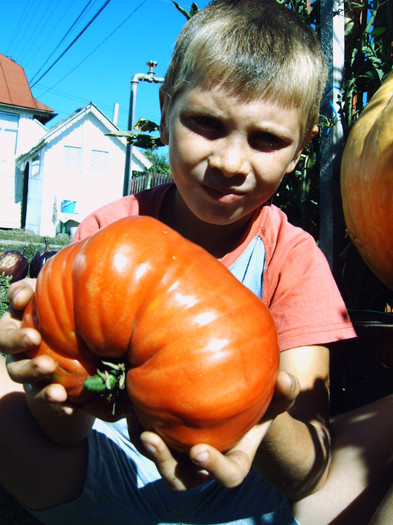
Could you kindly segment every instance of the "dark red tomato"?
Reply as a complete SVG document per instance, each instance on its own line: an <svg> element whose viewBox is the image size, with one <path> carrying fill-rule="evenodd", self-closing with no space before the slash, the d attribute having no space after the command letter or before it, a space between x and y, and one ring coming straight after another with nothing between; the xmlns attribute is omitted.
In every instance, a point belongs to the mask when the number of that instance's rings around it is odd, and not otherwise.
<svg viewBox="0 0 393 525"><path fill-rule="evenodd" d="M48 352L47 348L63 357L96 363L96 369L103 362L123 366L126 372L125 389L143 428L154 430L173 448L184 451L196 443L209 443L223 451L229 449L263 416L271 400L279 366L279 349L275 326L268 308L212 256L155 219L144 217L129 217L113 223L87 239L66 247L46 263L38 277L36 295L29 314L23 319L26 326L34 326L41 332L45 345L39 352ZM87 368L76 370L62 361L58 369L58 380L65 383L70 371L82 399L85 394ZM111 375L107 368L101 376ZM65 387L71 392L73 385Z"/></svg>

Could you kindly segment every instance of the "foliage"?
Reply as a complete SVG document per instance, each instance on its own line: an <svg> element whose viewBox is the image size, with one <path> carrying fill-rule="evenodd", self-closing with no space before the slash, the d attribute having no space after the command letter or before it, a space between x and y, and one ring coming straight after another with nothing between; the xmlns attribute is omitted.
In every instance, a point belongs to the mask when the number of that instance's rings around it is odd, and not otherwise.
<svg viewBox="0 0 393 525"><path fill-rule="evenodd" d="M10 282L12 278L12 276L5 276L4 273L0 274L0 317L2 316L7 309L8 305L7 292L10 285Z"/></svg>
<svg viewBox="0 0 393 525"><path fill-rule="evenodd" d="M32 244L36 244L40 245L45 246L45 237L22 230L15 229L9 230L4 230L0 229L0 246L4 240L8 242L14 241L15 243ZM55 237L47 237L48 243L50 245L54 245L56 246L69 244L71 238L66 234L60 234ZM1 248L2 250L6 248Z"/></svg>
<svg viewBox="0 0 393 525"><path fill-rule="evenodd" d="M165 154L160 154L156 149L145 150L144 154L147 158L152 164L150 168L145 173L150 173L171 174L170 167Z"/></svg>
<svg viewBox="0 0 393 525"><path fill-rule="evenodd" d="M190 10L190 12L188 12L184 9L176 2L172 1L172 3L176 8L179 12L183 14L188 21L198 10L199 9L196 3L194 1L192 4Z"/></svg>
<svg viewBox="0 0 393 525"><path fill-rule="evenodd" d="M367 103L380 86L387 74L391 71L393 63L392 59L391 44L393 40L392 17L393 4L389 1L363 1L345 0L346 18L345 45L345 80L340 93L340 106L339 113L344 132L346 138L361 112Z"/></svg>
<svg viewBox="0 0 393 525"><path fill-rule="evenodd" d="M144 149L153 149L164 146L159 137L160 136L152 135L150 134L159 131L159 126L155 123L147 119L140 118L133 128L138 131L121 131L114 133L109 133L108 136L114 136L126 138L129 144Z"/></svg>
<svg viewBox="0 0 393 525"><path fill-rule="evenodd" d="M309 232L316 238L318 238L319 228L319 166L318 161L319 137L316 137L304 150L294 171L286 175L277 191L270 201L286 213L291 223L301 227Z"/></svg>
<svg viewBox="0 0 393 525"><path fill-rule="evenodd" d="M344 0L346 20L344 82L340 90L338 116L346 138L364 106L379 87L387 74L392 68L391 42L393 41L392 20L392 1L366 0L357 2L353 0ZM277 193L273 198L273 202L286 212L291 222L308 230L318 241L319 225L319 159L324 138L334 123L321 114L320 134L306 149L295 171L285 177ZM320 36L319 1L301 0L276 0L297 12L303 20L314 28ZM328 90L325 96L329 96Z"/></svg>
<svg viewBox="0 0 393 525"><path fill-rule="evenodd" d="M139 147L143 149L148 149L155 148L163 146L159 138L146 134L139 133L131 131L119 131L119 132L107 134L111 136L123 137L126 138L129 144Z"/></svg>

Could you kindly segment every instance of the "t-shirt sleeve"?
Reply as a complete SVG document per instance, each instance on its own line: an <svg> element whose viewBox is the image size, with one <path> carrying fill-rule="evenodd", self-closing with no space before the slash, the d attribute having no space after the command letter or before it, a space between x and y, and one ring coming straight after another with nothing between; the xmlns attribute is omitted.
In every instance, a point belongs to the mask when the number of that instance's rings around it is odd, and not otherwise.
<svg viewBox="0 0 393 525"><path fill-rule="evenodd" d="M107 225L121 218L132 215L139 215L139 208L138 201L132 196L128 197L125 197L110 203L89 214L81 223L77 229L73 238L73 242L86 238L90 236Z"/></svg>
<svg viewBox="0 0 393 525"><path fill-rule="evenodd" d="M284 236L276 246L269 265L265 273L267 288L267 293L264 300L270 309L278 330L281 350L310 345L322 345L345 339L356 337L344 302L333 277L326 259L321 250L317 246L313 238L301 230L295 229L299 232L295 235Z"/></svg>
<svg viewBox="0 0 393 525"><path fill-rule="evenodd" d="M83 220L77 229L72 241L77 241L90 236L107 225L121 218L129 216L147 215L158 219L164 196L173 184L167 183L141 192L137 194L124 197L110 203L94 211Z"/></svg>

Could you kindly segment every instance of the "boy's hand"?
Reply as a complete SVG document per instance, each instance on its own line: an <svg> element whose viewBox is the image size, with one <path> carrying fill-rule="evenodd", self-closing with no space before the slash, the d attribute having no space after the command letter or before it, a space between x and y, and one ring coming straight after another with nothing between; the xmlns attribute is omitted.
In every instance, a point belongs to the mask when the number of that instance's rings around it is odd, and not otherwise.
<svg viewBox="0 0 393 525"><path fill-rule="evenodd" d="M150 432L142 432L141 441L147 451L150 458L155 462L162 477L173 490L182 491L202 483L212 478L227 488L232 488L241 484L250 471L255 455L272 422L277 415L288 410L293 404L299 393L299 384L298 379L281 370L277 379L274 396L269 408L261 423L253 427L231 450L224 454L210 446L202 444L195 445L190 451L189 459L177 454L168 448L164 442L157 434Z"/></svg>
<svg viewBox="0 0 393 525"><path fill-rule="evenodd" d="M24 309L30 300L34 292L35 288L36 280L28 278L12 284L9 289L7 294L10 304L8 309L0 320L0 351L6 355L20 353L39 345L41 341L41 337L37 330L31 329L21 329L21 321Z"/></svg>
<svg viewBox="0 0 393 525"><path fill-rule="evenodd" d="M9 375L14 382L25 385L25 389L30 396L37 400L60 404L66 400L66 392L60 385L48 383L55 369L55 362L47 356L42 356L32 359L27 359L24 354L25 351L30 350L38 346L41 341L41 336L38 331L31 328L21 328L21 322L23 311L34 293L36 280L27 278L12 284L7 293L10 304L8 309L0 320L0 351L7 356L7 370Z"/></svg>

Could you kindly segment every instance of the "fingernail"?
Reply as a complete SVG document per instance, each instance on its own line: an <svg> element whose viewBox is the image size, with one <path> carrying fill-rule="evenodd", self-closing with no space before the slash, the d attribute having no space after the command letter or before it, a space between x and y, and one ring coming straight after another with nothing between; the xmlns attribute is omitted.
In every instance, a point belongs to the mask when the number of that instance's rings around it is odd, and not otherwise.
<svg viewBox="0 0 393 525"><path fill-rule="evenodd" d="M63 406L62 409L62 414L66 416L71 416L75 414L76 412L75 408L73 407L67 406Z"/></svg>
<svg viewBox="0 0 393 525"><path fill-rule="evenodd" d="M36 346L36 344L32 341L31 340L28 336L24 336L22 339L22 341L23 345L27 348L31 348Z"/></svg>
<svg viewBox="0 0 393 525"><path fill-rule="evenodd" d="M195 462L201 465L206 464L209 459L209 455L207 451L205 451L207 450L199 452L193 459L194 461Z"/></svg>
<svg viewBox="0 0 393 525"><path fill-rule="evenodd" d="M156 447L149 443L144 443L144 446L147 452L154 456L156 455L157 451Z"/></svg>

